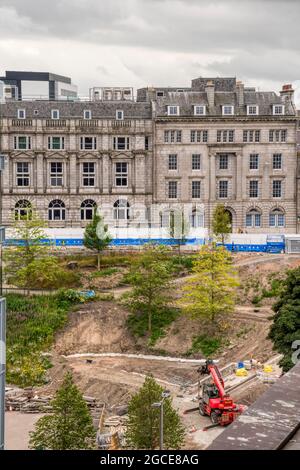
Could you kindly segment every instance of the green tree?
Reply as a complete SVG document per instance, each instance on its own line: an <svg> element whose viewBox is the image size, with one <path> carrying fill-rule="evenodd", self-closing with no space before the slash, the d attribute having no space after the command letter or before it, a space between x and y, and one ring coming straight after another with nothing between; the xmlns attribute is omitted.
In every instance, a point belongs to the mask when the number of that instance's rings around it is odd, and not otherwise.
<svg viewBox="0 0 300 470"><path fill-rule="evenodd" d="M148 332L151 337L152 331L152 318L154 313L159 311L166 307L170 299L169 295L170 281L171 276L169 263L166 260L165 249L162 247L149 246L145 248L143 253L132 266L131 270L128 276L128 281L132 286L132 290L123 296L124 303L134 312L138 314L146 313L148 317Z"/></svg>
<svg viewBox="0 0 300 470"><path fill-rule="evenodd" d="M171 211L170 213L169 228L169 236L173 239L179 240L178 241L178 248L179 254L181 253L180 249L183 244L184 244L189 233L190 227L189 223L186 219L183 212L179 211Z"/></svg>
<svg viewBox="0 0 300 470"><path fill-rule="evenodd" d="M234 310L236 289L238 283L237 274L233 266L230 253L224 247L208 246L202 246L192 268L193 275L189 278L186 284L183 288L183 296L180 302L185 312L193 318L207 320L211 326L215 325L216 327Z"/></svg>
<svg viewBox="0 0 300 470"><path fill-rule="evenodd" d="M139 391L131 398L128 408L128 416L127 429L125 435L126 440L129 446L136 449L148 449L153 450L159 448L160 426L160 412L159 408L153 407L153 403L160 402L162 399L163 388L156 382L152 376L147 376L143 385ZM164 425L164 447L168 449L179 449L184 440L184 429L181 423L180 418L177 412L173 407L171 398L166 398L163 405L164 417L163 423Z"/></svg>
<svg viewBox="0 0 300 470"><path fill-rule="evenodd" d="M215 207L213 214L212 222L212 226L213 234L217 240L222 242L223 246L229 233L231 233L232 229L229 212L226 210L225 205L219 204Z"/></svg>
<svg viewBox="0 0 300 470"><path fill-rule="evenodd" d="M30 440L29 447L32 449L49 450L70 450L91 449L95 448L95 442L96 434L90 413L86 404L80 392L74 383L71 373L66 373L62 384L51 403L52 409L52 413L39 419L35 425L35 430L30 433Z"/></svg>
<svg viewBox="0 0 300 470"><path fill-rule="evenodd" d="M284 372L288 370L294 365L295 361L292 360L293 351L292 347L294 341L300 340L300 266L298 268L288 271L286 279L283 282L283 287L278 300L273 307L275 314L273 318L273 322L268 337L274 342L274 349L284 355L279 364L283 367Z"/></svg>
<svg viewBox="0 0 300 470"><path fill-rule="evenodd" d="M68 271L60 266L58 259L52 256L47 256L42 258L36 259L26 266L18 270L14 278L14 282L16 285L29 287L33 289L43 288L45 289L58 288L63 286L65 288L76 285L78 282L78 276L76 273Z"/></svg>
<svg viewBox="0 0 300 470"><path fill-rule="evenodd" d="M108 231L108 227L104 223L103 218L97 210L95 210L93 220L87 225L85 229L83 242L85 247L92 250L97 252L97 262L98 270L100 270L101 258L101 252L108 246L112 239Z"/></svg>
<svg viewBox="0 0 300 470"><path fill-rule="evenodd" d="M18 245L5 248L4 255L5 267L4 271L8 282L26 288L30 287L30 283L26 276L26 271L32 262L47 255L49 251L49 247L44 242L46 237L43 228L43 221L38 216L35 211L32 211L30 218L24 218L19 221L16 221L13 230L13 238L23 241ZM18 274L21 270L23 271L22 280L18 279Z"/></svg>

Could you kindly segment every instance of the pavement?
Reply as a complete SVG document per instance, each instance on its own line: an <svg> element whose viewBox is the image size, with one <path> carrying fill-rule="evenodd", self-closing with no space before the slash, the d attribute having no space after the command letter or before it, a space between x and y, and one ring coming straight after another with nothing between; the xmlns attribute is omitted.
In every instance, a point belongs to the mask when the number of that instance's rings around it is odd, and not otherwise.
<svg viewBox="0 0 300 470"><path fill-rule="evenodd" d="M23 413L12 411L10 411L5 413L5 450L28 450L29 436L30 431L34 430L34 426L38 419L44 415L36 413L32 414L28 413Z"/></svg>

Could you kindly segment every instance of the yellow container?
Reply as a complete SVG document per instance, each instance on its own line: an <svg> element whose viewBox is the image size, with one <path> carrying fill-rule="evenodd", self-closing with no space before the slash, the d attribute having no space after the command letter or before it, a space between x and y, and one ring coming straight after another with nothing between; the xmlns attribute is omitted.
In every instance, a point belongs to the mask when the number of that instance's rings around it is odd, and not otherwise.
<svg viewBox="0 0 300 470"><path fill-rule="evenodd" d="M271 373L273 372L273 368L272 365L270 365L266 364L265 366L264 364L264 369L263 369L265 373Z"/></svg>
<svg viewBox="0 0 300 470"><path fill-rule="evenodd" d="M248 374L247 370L244 368L237 368L235 372L236 376L240 377L245 376L249 375Z"/></svg>

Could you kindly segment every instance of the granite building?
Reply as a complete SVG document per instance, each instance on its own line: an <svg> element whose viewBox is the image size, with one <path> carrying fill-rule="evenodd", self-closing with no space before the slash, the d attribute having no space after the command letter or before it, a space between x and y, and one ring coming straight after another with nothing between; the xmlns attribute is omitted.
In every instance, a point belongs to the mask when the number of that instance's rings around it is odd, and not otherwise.
<svg viewBox="0 0 300 470"><path fill-rule="evenodd" d="M57 101L11 101L0 105L1 129L1 152L8 157L2 179L3 224L10 225L14 219L28 214L34 206L51 227L84 226L91 217L95 206L105 209L105 218L109 224L124 223L149 223L153 226L168 225L172 211L189 206L188 216L194 228L210 228L213 209L217 203L224 203L231 217L233 232L264 233L294 233L298 231L297 186L297 146L296 141L297 117L291 85L285 85L279 95L273 92L261 92L246 87L234 78L200 78L193 80L190 88L145 88L138 90L136 101L129 89L92 89L90 101L61 102ZM160 210L151 211L154 206Z"/></svg>

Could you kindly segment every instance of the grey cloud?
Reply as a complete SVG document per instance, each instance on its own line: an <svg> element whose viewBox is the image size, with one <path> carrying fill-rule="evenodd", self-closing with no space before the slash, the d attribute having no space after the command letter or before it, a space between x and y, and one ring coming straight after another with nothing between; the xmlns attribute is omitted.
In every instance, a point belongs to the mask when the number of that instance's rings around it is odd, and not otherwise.
<svg viewBox="0 0 300 470"><path fill-rule="evenodd" d="M293 0L287 0L281 3L277 0L208 0L204 2L197 0L118 0L101 1L97 0L58 0L50 2L46 0L0 0L0 7L12 8L20 18L25 18L32 26L31 33L32 37L41 35L41 30L44 36L52 36L102 44L134 46L186 52L204 52L215 53L230 52L240 48L254 49L259 48L297 49L299 40L298 19L300 15L300 3ZM0 31L0 35L10 35L9 24L5 30ZM28 29L20 27L20 34L29 35Z"/></svg>

